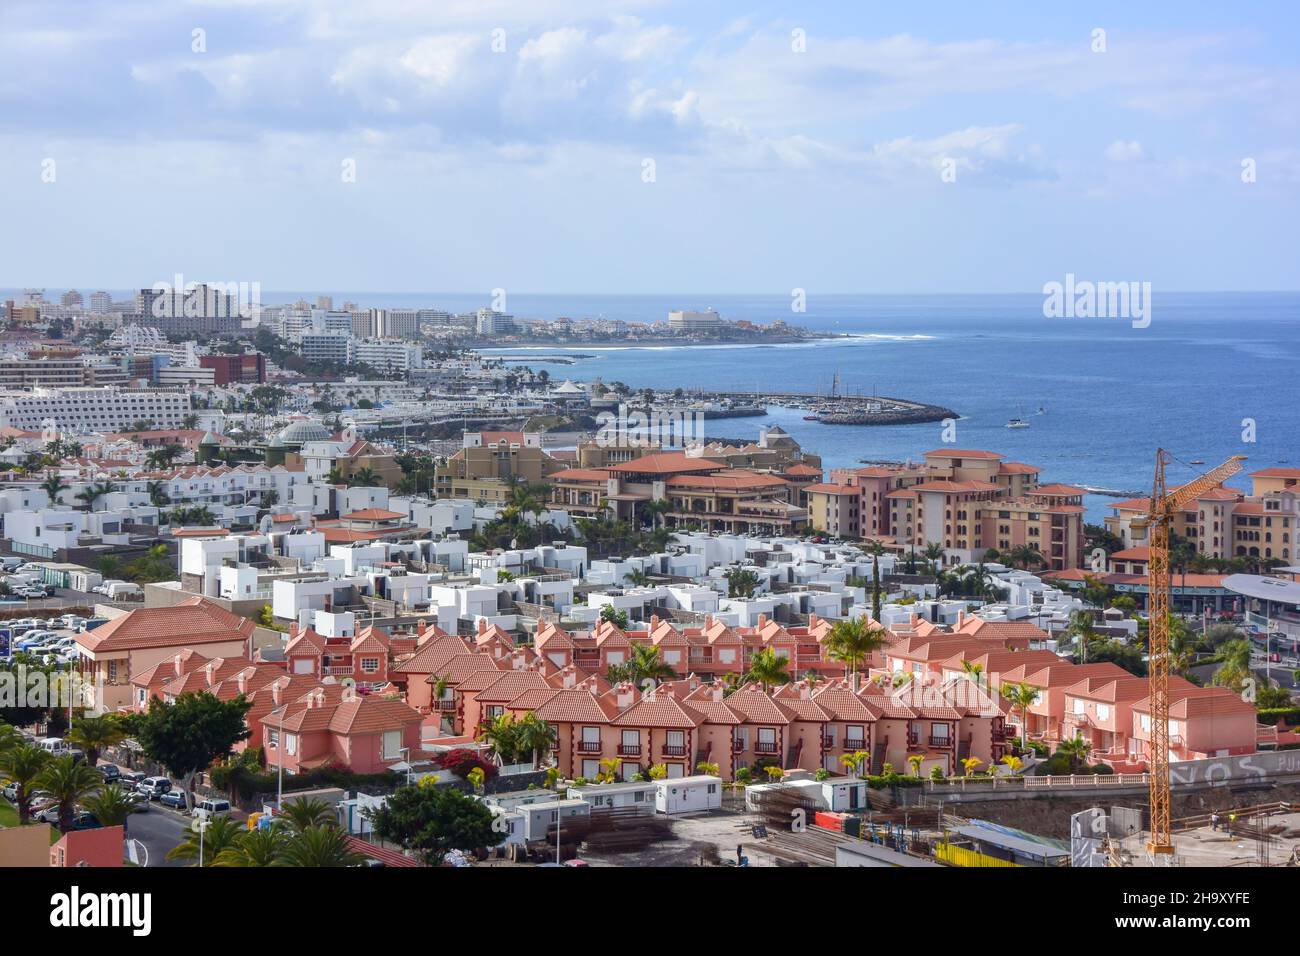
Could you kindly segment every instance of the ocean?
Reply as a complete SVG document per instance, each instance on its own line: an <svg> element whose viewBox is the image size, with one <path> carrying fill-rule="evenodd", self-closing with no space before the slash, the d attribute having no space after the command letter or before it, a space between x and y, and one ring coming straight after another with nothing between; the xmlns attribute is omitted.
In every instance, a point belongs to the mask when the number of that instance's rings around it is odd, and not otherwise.
<svg viewBox="0 0 1300 956"><path fill-rule="evenodd" d="M792 314L788 297L776 295L509 295L505 310L523 318L598 317L636 321L665 320L668 310L714 308L726 319L767 322L780 318L812 329L851 334L854 338L792 345L693 347L539 347L537 353L591 355L571 365L541 364L556 379L621 381L630 386L695 389L782 389L828 393L838 372L841 392L886 395L950 407L961 414L954 447L987 449L1042 468L1041 480L1149 492L1156 447L1166 447L1175 457L1167 478L1178 483L1234 454L1247 454L1246 471L1281 464L1300 466L1297 425L1300 421L1300 293L1165 293L1155 292L1148 328L1134 328L1128 319L1044 318L1042 295L809 295L806 313ZM852 466L863 459L905 460L942 445L939 423L888 427L833 426L804 421L800 410L773 409L766 417L709 421L710 436L753 440L762 424L779 424L830 467ZM486 294L334 292L334 304L352 300L365 307L427 307L462 312L489 305ZM263 303L314 301L316 292L263 292ZM1089 520L1099 521L1112 499L1091 494L1086 500ZM1029 420L1030 428L1006 429L1012 416ZM1244 474L1230 483L1249 487Z"/></svg>
<svg viewBox="0 0 1300 956"><path fill-rule="evenodd" d="M641 320L664 318L669 308L713 306L726 318L770 321L780 317L810 328L853 334L856 338L794 345L660 348L539 348L538 352L592 354L575 365L544 365L555 378L619 380L635 388L647 386L742 390L783 388L828 393L838 372L841 392L880 394L950 407L961 414L953 447L991 450L1042 468L1041 480L1150 493L1155 449L1164 446L1175 458L1167 473L1169 482L1181 482L1235 454L1248 455L1245 472L1280 464L1300 465L1300 385L1300 294L1296 293L1154 295L1150 326L1136 329L1128 319L1043 318L1042 296L811 296L806 314L791 316L787 298L758 296L574 298L517 297L511 305L518 315L594 315ZM710 421L708 431L718 437L753 438L762 423L780 424L808 450L820 453L827 468L853 465L864 459L905 460L942 445L940 423L885 427L836 426L804 421L799 410L774 409L764 418ZM1088 520L1100 521L1113 497L1087 496ZM1006 429L1012 416L1029 420L1030 428ZM1230 484L1248 488L1244 473Z"/></svg>

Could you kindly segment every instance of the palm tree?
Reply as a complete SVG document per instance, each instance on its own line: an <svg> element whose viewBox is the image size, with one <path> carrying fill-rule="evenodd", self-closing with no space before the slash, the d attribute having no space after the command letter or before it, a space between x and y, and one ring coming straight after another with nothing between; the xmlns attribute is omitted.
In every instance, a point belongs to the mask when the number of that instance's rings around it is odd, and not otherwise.
<svg viewBox="0 0 1300 956"><path fill-rule="evenodd" d="M59 493L70 488L59 475L53 474L41 482L39 486L45 491L49 498L51 505L58 504Z"/></svg>
<svg viewBox="0 0 1300 956"><path fill-rule="evenodd" d="M514 764L519 749L518 738L518 729L512 713L506 712L497 716L485 727L481 738L501 760L503 764Z"/></svg>
<svg viewBox="0 0 1300 956"><path fill-rule="evenodd" d="M167 491L167 483L160 480L149 481L146 486L151 504L157 507L162 507L170 503L171 499Z"/></svg>
<svg viewBox="0 0 1300 956"><path fill-rule="evenodd" d="M964 772L966 776L971 776L979 765L984 762L979 758L973 757L964 758L960 761L963 767Z"/></svg>
<svg viewBox="0 0 1300 956"><path fill-rule="evenodd" d="M335 827L310 826L287 841L281 857L283 865L297 867L330 867L337 868L358 866L365 858L349 848L347 835Z"/></svg>
<svg viewBox="0 0 1300 956"><path fill-rule="evenodd" d="M857 618L837 620L832 627L827 642L827 658L846 664L855 683L858 670L869 662L872 654L885 646L889 633L864 615Z"/></svg>
<svg viewBox="0 0 1300 956"><path fill-rule="evenodd" d="M1069 760L1071 771L1077 766L1086 766L1088 757L1092 749L1089 741L1082 737L1076 737L1066 740L1062 740L1058 745L1056 752L1065 754Z"/></svg>
<svg viewBox="0 0 1300 956"><path fill-rule="evenodd" d="M283 865L282 861L289 838L281 824L275 824L242 833L235 842L221 850L212 861L212 866L220 868L231 867L270 867Z"/></svg>
<svg viewBox="0 0 1300 956"><path fill-rule="evenodd" d="M109 784L96 793L83 799L82 804L102 826L109 827L121 825L125 826L136 805L130 793L119 784Z"/></svg>
<svg viewBox="0 0 1300 956"><path fill-rule="evenodd" d="M1086 609L1077 609L1070 614L1070 620L1068 632L1077 641L1079 648L1079 663L1087 664L1087 654L1089 642L1097 638L1092 613Z"/></svg>
<svg viewBox="0 0 1300 956"><path fill-rule="evenodd" d="M1023 761L1020 757L1013 755L1006 755L1001 758L1003 763L1008 769L1013 774L1019 773L1023 766Z"/></svg>
<svg viewBox="0 0 1300 956"><path fill-rule="evenodd" d="M1020 709L1021 719L1021 743L1022 749L1028 749L1027 738L1027 708L1032 705L1038 700L1040 693L1039 689L1026 683L1009 683L1001 685L1001 695L1013 704L1013 708Z"/></svg>
<svg viewBox="0 0 1300 956"><path fill-rule="evenodd" d="M977 687L981 686L982 673L984 668L982 664L964 660L962 662L963 671L967 674Z"/></svg>
<svg viewBox="0 0 1300 956"><path fill-rule="evenodd" d="M120 720L112 716L107 715L98 717L83 717L75 721L68 735L68 740L84 751L87 764L92 768L96 766L101 754L105 749L115 746L125 740L128 735Z"/></svg>
<svg viewBox="0 0 1300 956"><path fill-rule="evenodd" d="M771 648L765 648L754 653L751 659L748 675L748 679L759 683L766 692L774 686L785 684L792 681L787 669L787 658L779 656Z"/></svg>
<svg viewBox="0 0 1300 956"><path fill-rule="evenodd" d="M235 844L242 834L246 832L237 821L227 816L212 817L202 833L192 830L187 833L184 841L166 853L167 860L199 860L201 853L203 866L212 866L221 853Z"/></svg>
<svg viewBox="0 0 1300 956"><path fill-rule="evenodd" d="M74 496L79 500L85 502L87 512L93 511L95 504L99 498L117 491L117 486L110 481L93 483L84 490Z"/></svg>
<svg viewBox="0 0 1300 956"><path fill-rule="evenodd" d="M49 794L57 804L59 830L65 833L72 829L76 806L86 798L100 791L104 785L104 777L84 762L77 760L72 754L49 761L33 782L37 788Z"/></svg>
<svg viewBox="0 0 1300 956"><path fill-rule="evenodd" d="M1018 566L1022 569L1027 569L1031 566L1040 566L1045 563L1043 555L1035 545L1029 544L1023 544L1013 548L1004 555L1013 565Z"/></svg>
<svg viewBox="0 0 1300 956"><path fill-rule="evenodd" d="M378 476L370 467L363 467L354 473L348 483L350 486L367 487L372 487L377 485L381 482Z"/></svg>
<svg viewBox="0 0 1300 956"><path fill-rule="evenodd" d="M907 761L912 770L914 776L920 779L920 775L921 766L927 755L923 754L914 754L907 757Z"/></svg>
<svg viewBox="0 0 1300 956"><path fill-rule="evenodd" d="M632 646L628 661L621 665L611 665L607 677L611 683L629 681L641 687L647 679L657 683L662 680L674 680L677 676L673 669L661 659L660 650L656 645L636 644Z"/></svg>
<svg viewBox="0 0 1300 956"><path fill-rule="evenodd" d="M928 543L922 553L929 566L931 574L937 574L945 554L945 550L942 544L935 542Z"/></svg>
<svg viewBox="0 0 1300 956"><path fill-rule="evenodd" d="M531 751L534 769L540 766L543 755L548 754L556 741L555 733L551 725L530 711L517 724L517 745L521 753Z"/></svg>
<svg viewBox="0 0 1300 956"><path fill-rule="evenodd" d="M599 771L596 780L599 783L612 783L617 781L622 762L621 758L604 758L599 761Z"/></svg>
<svg viewBox="0 0 1300 956"><path fill-rule="evenodd" d="M300 797L284 803L281 815L289 830L294 833L300 833L310 827L331 826L336 824L335 816L327 802L314 798Z"/></svg>
<svg viewBox="0 0 1300 956"><path fill-rule="evenodd" d="M30 821L32 799L37 789L36 782L52 758L50 753L32 744L21 743L0 752L0 780L14 783L16 787L15 802L18 810L20 824L24 825Z"/></svg>
<svg viewBox="0 0 1300 956"><path fill-rule="evenodd" d="M839 762L843 766L847 769L851 777L857 777L861 772L869 755L866 751L859 750L852 753L842 755Z"/></svg>
<svg viewBox="0 0 1300 956"><path fill-rule="evenodd" d="M624 580L634 587L641 587L649 584L649 577L642 569L636 568L624 575Z"/></svg>

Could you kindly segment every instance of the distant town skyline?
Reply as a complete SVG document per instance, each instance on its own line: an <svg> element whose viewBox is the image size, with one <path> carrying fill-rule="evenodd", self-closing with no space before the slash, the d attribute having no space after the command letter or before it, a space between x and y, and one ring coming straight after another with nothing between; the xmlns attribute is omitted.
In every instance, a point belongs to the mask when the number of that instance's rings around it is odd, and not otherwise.
<svg viewBox="0 0 1300 956"><path fill-rule="evenodd" d="M0 175L12 226L0 241L0 285L91 290L141 288L179 272L213 281L258 281L264 290L496 289L537 294L708 293L1031 293L1069 273L1100 280L1149 282L1159 291L1294 290L1300 285L1291 232L1300 210L1300 80L1296 9L1279 1L1232 9L1183 5L1151 10L1104 2L1079 9L968 9L950 2L915 11L831 3L807 10L774 3L451 2L421 7L398 1L216 0L162 8L131 0L79 4L75 21L50 4L17 0L0 12Z"/></svg>

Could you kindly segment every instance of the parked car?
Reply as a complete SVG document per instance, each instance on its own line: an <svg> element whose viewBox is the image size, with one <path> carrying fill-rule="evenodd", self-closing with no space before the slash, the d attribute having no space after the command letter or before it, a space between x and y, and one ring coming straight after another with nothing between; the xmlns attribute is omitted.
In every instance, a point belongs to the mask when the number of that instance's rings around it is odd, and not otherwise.
<svg viewBox="0 0 1300 956"><path fill-rule="evenodd" d="M110 764L100 764L97 768L107 783L112 783L119 782L122 776L121 772L117 766Z"/></svg>
<svg viewBox="0 0 1300 956"><path fill-rule="evenodd" d="M84 752L64 739L55 737L48 737L37 741L37 746L56 757L72 755L77 758L84 757Z"/></svg>
<svg viewBox="0 0 1300 956"><path fill-rule="evenodd" d="M151 776L143 779L137 786L137 792L144 794L152 800L159 799L165 794L172 790L172 782L165 776Z"/></svg>
<svg viewBox="0 0 1300 956"><path fill-rule="evenodd" d="M210 799L201 800L191 811L192 816L206 821L219 816L228 816L232 807L227 799Z"/></svg>
<svg viewBox="0 0 1300 956"><path fill-rule="evenodd" d="M120 781L123 786L128 786L135 788L146 779L146 774L141 771L131 770L120 770Z"/></svg>
<svg viewBox="0 0 1300 956"><path fill-rule="evenodd" d="M183 792L179 790L171 790L162 794L158 799L159 804L173 809L183 809L185 802L185 796Z"/></svg>
<svg viewBox="0 0 1300 956"><path fill-rule="evenodd" d="M17 798L17 794L18 784L14 782L8 782L0 791L4 798L10 802L16 802Z"/></svg>
<svg viewBox="0 0 1300 956"><path fill-rule="evenodd" d="M43 589L35 587L21 587L12 592L18 596L27 599L44 599L50 596L48 592Z"/></svg>

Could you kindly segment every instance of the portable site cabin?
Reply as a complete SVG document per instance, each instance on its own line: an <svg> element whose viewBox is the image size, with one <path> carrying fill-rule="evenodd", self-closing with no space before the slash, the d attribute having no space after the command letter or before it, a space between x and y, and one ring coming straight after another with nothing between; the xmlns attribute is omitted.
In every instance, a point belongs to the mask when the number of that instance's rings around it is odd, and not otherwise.
<svg viewBox="0 0 1300 956"><path fill-rule="evenodd" d="M567 795L569 799L580 799L589 803L593 810L631 807L654 813L657 786L654 782L623 782L619 783L588 785L580 787L572 786L568 788Z"/></svg>
<svg viewBox="0 0 1300 956"><path fill-rule="evenodd" d="M550 830L558 821L562 829L565 822L577 819L585 820L590 818L591 805L584 800L578 799L562 799L548 802L524 805L517 808L517 812L523 816L524 839L529 841L546 840Z"/></svg>
<svg viewBox="0 0 1300 956"><path fill-rule="evenodd" d="M696 775L655 781L655 807L658 812L669 814L720 809L722 798L722 781L720 777L707 775Z"/></svg>
<svg viewBox="0 0 1300 956"><path fill-rule="evenodd" d="M941 865L933 861L903 853L885 846L865 841L847 841L835 846L835 867L937 867Z"/></svg>
<svg viewBox="0 0 1300 956"><path fill-rule="evenodd" d="M484 795L479 799L486 805L504 810L513 810L532 805L546 803L552 803L560 799L560 795L556 792L551 790L538 788L530 790L507 791Z"/></svg>
<svg viewBox="0 0 1300 956"><path fill-rule="evenodd" d="M502 837L496 845L502 847L514 844L522 845L527 841L524 834L525 824L525 813L520 810L507 810L500 807L490 807L494 816L493 823L493 831Z"/></svg>
<svg viewBox="0 0 1300 956"><path fill-rule="evenodd" d="M821 802L827 810L838 812L851 812L866 808L868 804L867 792L868 785L866 780L847 777L833 777L819 782L818 785L821 789Z"/></svg>

